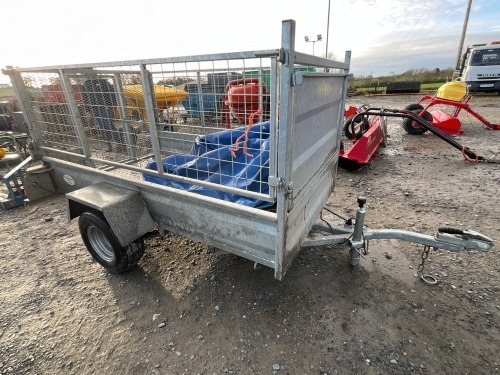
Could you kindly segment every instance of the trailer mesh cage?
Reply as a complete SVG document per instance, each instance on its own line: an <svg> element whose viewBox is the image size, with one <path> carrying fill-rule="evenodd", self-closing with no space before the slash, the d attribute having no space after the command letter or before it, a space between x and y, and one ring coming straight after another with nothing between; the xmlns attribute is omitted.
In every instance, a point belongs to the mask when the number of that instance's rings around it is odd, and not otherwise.
<svg viewBox="0 0 500 375"><path fill-rule="evenodd" d="M276 61L277 51L261 51L258 56L253 52L181 59L161 59L147 62L98 64L86 66L60 67L21 72L17 78L19 91L28 118L33 119L31 129L36 146L43 154L86 165L129 177L157 176L196 186L206 186L269 202L274 200L273 189L268 186L267 177L275 166L275 159L255 161L261 166L260 173L245 177L247 161L255 155L269 159L269 151L276 148L274 132L277 115L275 109L278 96L278 72ZM206 150L228 149L230 153L229 157L224 153L211 153L205 157L205 163L194 163L192 158L172 158L173 155L194 155L193 145L198 139L204 142ZM220 142L221 137L202 137L214 133L229 133L230 144ZM267 153L261 153L262 142L248 142L247 137L268 140ZM189 174L176 172L190 161ZM227 184L236 171L240 183ZM263 129L249 126L262 123L270 124ZM156 161L168 158L168 168ZM232 134L244 135L240 139ZM223 162L226 167L218 168ZM151 169L152 161L156 167Z"/></svg>
<svg viewBox="0 0 500 375"><path fill-rule="evenodd" d="M247 258L274 269L276 278L281 279L316 221L334 186L341 142L344 108L351 53L340 62L295 51L295 21L286 19L282 24L281 45L277 49L116 62L30 68L8 68L2 71L10 76L33 141L31 157L42 162L36 176L48 174L44 187L29 186L41 193L55 191L66 194L68 218L73 219L90 210L101 211L121 246L130 244L155 227L197 239L215 248Z"/></svg>

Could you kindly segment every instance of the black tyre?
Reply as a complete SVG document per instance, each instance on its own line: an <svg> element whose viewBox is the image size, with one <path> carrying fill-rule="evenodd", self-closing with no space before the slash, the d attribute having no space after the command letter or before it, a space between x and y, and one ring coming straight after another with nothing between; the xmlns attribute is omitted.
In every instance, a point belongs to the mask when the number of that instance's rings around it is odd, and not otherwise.
<svg viewBox="0 0 500 375"><path fill-rule="evenodd" d="M428 130L409 118L405 118L403 121L403 127L405 131L409 134L419 135L424 134ZM428 122L431 122L433 119L432 115L429 112L425 111L422 115L421 117ZM418 108L410 111L414 113L418 116L421 112L423 108L424 107L420 108Z"/></svg>
<svg viewBox="0 0 500 375"><path fill-rule="evenodd" d="M383 135L382 141L382 145L384 148L387 147L388 143L388 137L387 122L387 118L385 117L381 117L381 128Z"/></svg>
<svg viewBox="0 0 500 375"><path fill-rule="evenodd" d="M353 134L355 134L357 140L369 129L369 122L367 116L353 116L347 119L344 123L344 134L348 139L353 140L354 138ZM355 121L353 126L352 122L354 117L356 117Z"/></svg>
<svg viewBox="0 0 500 375"><path fill-rule="evenodd" d="M417 103L413 103L408 105L403 109L410 111L413 111L419 109L421 111L425 108L421 105Z"/></svg>
<svg viewBox="0 0 500 375"><path fill-rule="evenodd" d="M88 211L79 216L79 227L81 236L86 247L94 259L105 268L111 272L116 273L122 273L134 267L144 254L144 242L142 237L136 240L124 247L121 245L104 217L100 212Z"/></svg>
<svg viewBox="0 0 500 375"><path fill-rule="evenodd" d="M343 169L348 171L351 172L357 171L363 167L363 164L360 163L354 160L352 160L342 156L339 156L338 162L338 166Z"/></svg>

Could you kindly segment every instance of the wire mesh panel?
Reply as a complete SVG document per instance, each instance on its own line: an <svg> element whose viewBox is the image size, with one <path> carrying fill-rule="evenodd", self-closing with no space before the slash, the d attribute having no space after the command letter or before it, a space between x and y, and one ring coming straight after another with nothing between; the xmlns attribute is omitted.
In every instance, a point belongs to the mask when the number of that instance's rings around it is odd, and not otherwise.
<svg viewBox="0 0 500 375"><path fill-rule="evenodd" d="M124 88L130 87L135 82L140 82L140 74L121 71L102 71L90 69L70 69L45 72L21 72L24 99L29 103L25 106L37 146L43 148L46 154L73 160L75 155L81 155L104 166L102 162L112 160L124 163L133 160L137 161L150 155L152 150L150 137L140 134L144 132L144 125L135 119L133 109L128 104L128 95Z"/></svg>
<svg viewBox="0 0 500 375"><path fill-rule="evenodd" d="M23 93L26 111L26 116L31 119L35 119L36 126L33 127L34 134L32 134L39 144L57 149L71 150L72 152L81 153L70 109L66 98L66 94L60 80L58 72L47 72L42 74L37 74L23 73L21 75L24 85L24 89ZM75 91L79 91L75 87Z"/></svg>
<svg viewBox="0 0 500 375"><path fill-rule="evenodd" d="M84 66L53 67L45 69L24 70L20 72L21 91L36 144L44 154L78 162L119 174L124 174L152 182L231 200L238 200L240 196L272 203L274 198L267 181L275 162L269 153L275 151L274 130L276 120L277 86L276 51L264 54L252 52L235 54L152 60L124 63L99 64Z"/></svg>

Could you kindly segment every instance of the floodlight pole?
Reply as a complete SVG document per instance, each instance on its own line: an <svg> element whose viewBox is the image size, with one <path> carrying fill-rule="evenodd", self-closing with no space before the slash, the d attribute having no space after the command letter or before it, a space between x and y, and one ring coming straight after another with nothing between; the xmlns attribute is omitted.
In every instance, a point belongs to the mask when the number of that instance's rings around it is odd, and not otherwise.
<svg viewBox="0 0 500 375"><path fill-rule="evenodd" d="M309 37L307 36L304 37L305 40L308 44L309 42L313 43L313 56L315 55L314 50L314 46L316 42L321 41L322 41L322 36L323 35L319 34L317 35L317 39L313 40L309 39Z"/></svg>
<svg viewBox="0 0 500 375"><path fill-rule="evenodd" d="M328 58L328 50L329 32L330 14L330 4L331 0L328 0L328 10L327 25L326 42L326 47L325 58Z"/></svg>

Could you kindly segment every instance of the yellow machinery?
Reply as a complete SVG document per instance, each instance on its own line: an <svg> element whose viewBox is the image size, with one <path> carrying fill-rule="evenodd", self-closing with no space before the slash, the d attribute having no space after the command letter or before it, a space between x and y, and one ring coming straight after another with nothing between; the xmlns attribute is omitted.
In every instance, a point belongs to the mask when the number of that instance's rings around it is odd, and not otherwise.
<svg viewBox="0 0 500 375"><path fill-rule="evenodd" d="M462 101L467 93L467 87L464 82L455 81L451 81L453 82L448 82L444 84L439 88L437 92L436 97L443 99L455 101Z"/></svg>
<svg viewBox="0 0 500 375"><path fill-rule="evenodd" d="M125 96L127 104L127 115L130 117L138 120L147 118L142 85L138 84L139 85L125 85L124 88ZM180 102L187 97L186 91L178 88L159 85L153 85L156 102L158 110L164 110L170 107L175 107Z"/></svg>

